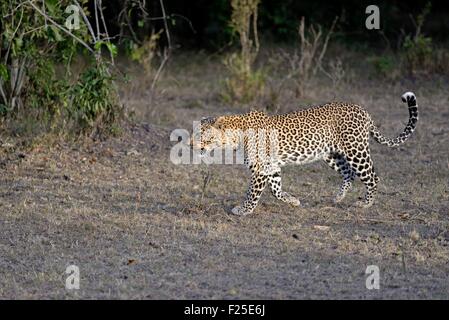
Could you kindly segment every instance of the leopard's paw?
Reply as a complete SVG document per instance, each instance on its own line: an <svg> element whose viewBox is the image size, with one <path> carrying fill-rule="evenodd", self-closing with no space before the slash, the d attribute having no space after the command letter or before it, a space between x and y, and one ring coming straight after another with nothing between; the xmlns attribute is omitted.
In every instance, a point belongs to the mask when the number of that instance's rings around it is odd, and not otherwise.
<svg viewBox="0 0 449 320"><path fill-rule="evenodd" d="M234 215L244 216L249 214L252 212L247 210L246 211L243 207L239 206L234 207L231 211Z"/></svg>
<svg viewBox="0 0 449 320"><path fill-rule="evenodd" d="M293 206L297 207L301 205L301 204L300 200L292 196L289 196L286 200L286 202Z"/></svg>
<svg viewBox="0 0 449 320"><path fill-rule="evenodd" d="M371 200L370 202L366 201L357 201L355 204L357 207L366 209L367 208L371 207L373 204L373 203Z"/></svg>
<svg viewBox="0 0 449 320"><path fill-rule="evenodd" d="M336 195L333 201L335 202L333 203L338 203L342 202L345 197L345 194L340 194L340 193Z"/></svg>
<svg viewBox="0 0 449 320"><path fill-rule="evenodd" d="M296 207L301 205L301 203L299 199L298 199L286 192L283 192L280 198L282 201Z"/></svg>

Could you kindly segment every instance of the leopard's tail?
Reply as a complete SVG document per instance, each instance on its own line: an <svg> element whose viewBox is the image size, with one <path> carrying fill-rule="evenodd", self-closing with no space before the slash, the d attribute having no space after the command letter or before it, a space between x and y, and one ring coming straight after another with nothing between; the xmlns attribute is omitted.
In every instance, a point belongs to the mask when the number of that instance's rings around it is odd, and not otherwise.
<svg viewBox="0 0 449 320"><path fill-rule="evenodd" d="M409 114L409 120L403 132L393 139L386 138L380 133L378 128L371 122L370 131L371 134L378 143L385 145L389 147L394 147L399 145L405 142L411 135L415 129L418 119L418 107L416 97L414 93L410 92L406 92L401 97L403 102L408 104Z"/></svg>

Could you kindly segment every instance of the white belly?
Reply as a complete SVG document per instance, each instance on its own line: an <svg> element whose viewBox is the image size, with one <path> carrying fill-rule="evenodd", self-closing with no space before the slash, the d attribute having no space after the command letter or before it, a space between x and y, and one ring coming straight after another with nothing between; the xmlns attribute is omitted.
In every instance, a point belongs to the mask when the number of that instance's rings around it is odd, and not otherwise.
<svg viewBox="0 0 449 320"><path fill-rule="evenodd" d="M281 156L279 162L280 166L283 166L289 164L297 164L299 165L311 163L320 160L322 160L329 152L328 150L320 149L319 150L315 150L309 153L300 154L296 154L294 153L287 156L286 158Z"/></svg>

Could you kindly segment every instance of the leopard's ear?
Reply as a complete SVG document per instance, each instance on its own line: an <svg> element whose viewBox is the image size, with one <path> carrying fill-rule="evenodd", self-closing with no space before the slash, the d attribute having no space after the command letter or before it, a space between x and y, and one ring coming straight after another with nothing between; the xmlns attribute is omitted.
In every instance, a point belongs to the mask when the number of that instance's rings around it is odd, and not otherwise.
<svg viewBox="0 0 449 320"><path fill-rule="evenodd" d="M213 124L214 127L218 129L222 129L224 125L224 117L222 116L220 116L216 118L214 123Z"/></svg>
<svg viewBox="0 0 449 320"><path fill-rule="evenodd" d="M202 117L200 121L200 122L202 125L207 124L213 124L215 122L216 118L214 117Z"/></svg>

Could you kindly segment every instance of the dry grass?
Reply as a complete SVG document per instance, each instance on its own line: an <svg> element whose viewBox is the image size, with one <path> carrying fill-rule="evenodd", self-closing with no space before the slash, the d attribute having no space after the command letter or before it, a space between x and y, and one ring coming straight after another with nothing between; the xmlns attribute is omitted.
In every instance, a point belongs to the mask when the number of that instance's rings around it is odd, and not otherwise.
<svg viewBox="0 0 449 320"><path fill-rule="evenodd" d="M376 205L365 211L351 205L364 191L360 181L342 204L334 205L331 200L341 182L338 175L321 163L298 167L289 167L284 170L285 188L304 202L304 208L293 208L279 202L266 191L254 214L242 218L230 215L228 210L243 199L249 173L241 166L176 166L169 161L170 143L168 137L173 128L190 128L192 121L204 116L238 111L221 103L219 99L221 63L219 58L208 60L189 56L173 64L161 84L156 106L147 106L145 90L136 90L139 79L133 80L134 92L122 95L136 112L138 122L154 123L130 126L121 137L102 142L86 143L79 147L62 143L22 151L12 139L7 140L12 146L2 148L0 168L0 298L177 298L271 298L275 299L314 298L449 298L449 187L447 91L428 81L387 83L356 76L357 81L345 82L332 92L332 84L325 80L318 81L303 100L294 100L294 88L282 95L278 108L282 112L333 99L353 101L365 106L387 136L395 136L404 126L408 114L399 97L405 90L414 90L421 108L421 116L416 134L401 148L389 149L372 143L372 154L381 179ZM373 263L379 265L381 272L381 290L368 291L365 287L365 268ZM73 263L80 267L81 290L66 291L64 268ZM207 170L213 175L203 194L202 186Z"/></svg>

